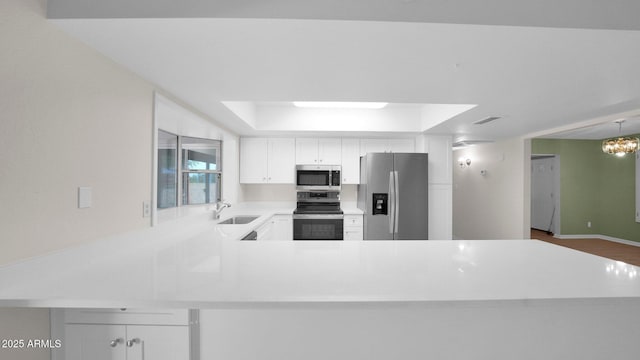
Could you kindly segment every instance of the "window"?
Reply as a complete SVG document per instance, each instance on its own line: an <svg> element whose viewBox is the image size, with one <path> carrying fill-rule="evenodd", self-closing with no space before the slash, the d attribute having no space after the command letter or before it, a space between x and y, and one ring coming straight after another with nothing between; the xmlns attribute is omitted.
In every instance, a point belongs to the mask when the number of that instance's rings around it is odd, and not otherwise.
<svg viewBox="0 0 640 360"><path fill-rule="evenodd" d="M216 140L202 139L186 137L182 137L181 147L182 159L182 205L214 203L220 200L220 180L221 176L220 157L220 152L221 142Z"/></svg>
<svg viewBox="0 0 640 360"><path fill-rule="evenodd" d="M177 206L177 170L178 136L159 130L158 133L158 141L157 192L157 207L161 209L173 207Z"/></svg>
<svg viewBox="0 0 640 360"><path fill-rule="evenodd" d="M218 202L221 198L221 178L222 174L221 161L221 141L173 135L159 129L158 134L158 209L178 206L178 194L180 194L180 205L189 205L213 203Z"/></svg>

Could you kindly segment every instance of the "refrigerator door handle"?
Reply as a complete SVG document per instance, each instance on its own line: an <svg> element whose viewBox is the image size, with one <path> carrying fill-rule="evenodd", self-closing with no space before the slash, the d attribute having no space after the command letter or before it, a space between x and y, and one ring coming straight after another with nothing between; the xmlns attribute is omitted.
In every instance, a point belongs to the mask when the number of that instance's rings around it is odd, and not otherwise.
<svg viewBox="0 0 640 360"><path fill-rule="evenodd" d="M398 233L399 229L399 215L400 205L399 186L398 171L394 171L394 197L395 204L394 209L394 233Z"/></svg>
<svg viewBox="0 0 640 360"><path fill-rule="evenodd" d="M394 171L390 171L389 176L389 211L388 215L389 219L389 231L392 235L394 233L395 217L395 188L394 179L395 181Z"/></svg>

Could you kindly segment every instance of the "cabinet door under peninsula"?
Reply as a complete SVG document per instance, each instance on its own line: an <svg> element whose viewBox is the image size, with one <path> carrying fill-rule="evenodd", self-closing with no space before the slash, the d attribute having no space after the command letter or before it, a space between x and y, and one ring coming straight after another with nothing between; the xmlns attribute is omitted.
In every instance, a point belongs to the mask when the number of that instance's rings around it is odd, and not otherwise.
<svg viewBox="0 0 640 360"><path fill-rule="evenodd" d="M63 340L64 346L52 352L52 360L74 360L97 359L124 360L172 360L176 359L195 360L199 359L199 349L193 345L198 343L197 337L199 325L198 312L193 310L93 309L52 309L52 333Z"/></svg>

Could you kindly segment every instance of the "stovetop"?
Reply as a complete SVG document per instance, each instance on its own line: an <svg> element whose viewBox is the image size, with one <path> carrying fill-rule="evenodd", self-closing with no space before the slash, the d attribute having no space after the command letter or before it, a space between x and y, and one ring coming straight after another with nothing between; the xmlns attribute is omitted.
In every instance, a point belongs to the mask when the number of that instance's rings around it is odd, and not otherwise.
<svg viewBox="0 0 640 360"><path fill-rule="evenodd" d="M344 214L344 212L340 209L320 209L296 208L293 213L294 214L314 214L327 215Z"/></svg>

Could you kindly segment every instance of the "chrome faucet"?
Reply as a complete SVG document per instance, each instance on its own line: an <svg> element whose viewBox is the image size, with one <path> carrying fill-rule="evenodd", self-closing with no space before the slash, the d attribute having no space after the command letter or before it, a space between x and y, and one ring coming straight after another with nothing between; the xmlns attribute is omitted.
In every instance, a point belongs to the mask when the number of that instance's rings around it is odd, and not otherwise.
<svg viewBox="0 0 640 360"><path fill-rule="evenodd" d="M231 207L231 204L228 203L223 201L220 201L216 203L215 206L213 213L214 215L214 219L218 220L220 218L220 214L224 208L229 207Z"/></svg>

